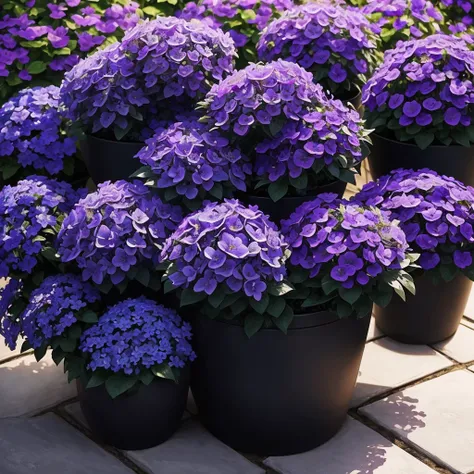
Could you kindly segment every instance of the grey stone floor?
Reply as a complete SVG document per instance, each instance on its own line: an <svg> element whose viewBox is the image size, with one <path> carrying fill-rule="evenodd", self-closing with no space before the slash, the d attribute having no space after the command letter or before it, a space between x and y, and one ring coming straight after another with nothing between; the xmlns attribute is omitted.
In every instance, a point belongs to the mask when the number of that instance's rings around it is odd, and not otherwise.
<svg viewBox="0 0 474 474"><path fill-rule="evenodd" d="M80 412L74 387L67 384L62 369L55 366L49 357L37 364L31 354L21 355L9 352L0 341L0 474L271 474L422 474L439 473L474 474L474 300L473 296L459 332L452 339L436 346L408 346L389 339L371 325L358 381L346 423L338 435L323 446L307 453L284 457L259 458L235 452L208 433L199 423L191 397L180 429L168 442L151 450L124 452L96 444Z"/></svg>

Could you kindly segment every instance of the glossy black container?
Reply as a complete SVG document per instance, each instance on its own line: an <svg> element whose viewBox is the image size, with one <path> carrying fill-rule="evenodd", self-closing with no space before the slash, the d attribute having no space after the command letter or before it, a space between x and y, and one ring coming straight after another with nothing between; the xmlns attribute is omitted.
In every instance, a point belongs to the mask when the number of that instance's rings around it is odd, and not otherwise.
<svg viewBox="0 0 474 474"><path fill-rule="evenodd" d="M268 215L273 222L278 223L283 219L287 219L295 210L299 206L305 202L311 201L317 197L317 195L324 193L336 193L340 197L342 197L348 184L342 181L335 181L335 182L322 186L311 192L311 195L299 197L285 197L275 202L270 197L264 197L248 195L243 195L239 197L242 202L247 204L256 205L262 210L264 214Z"/></svg>
<svg viewBox="0 0 474 474"><path fill-rule="evenodd" d="M428 168L437 172L442 175L453 177L467 185L474 186L474 147L465 147L457 145L447 146L431 146L423 150L414 145L400 142L388 139L376 134L371 135L373 144L369 158L370 167L373 179L377 179L395 169L402 168L417 170L424 168Z"/></svg>
<svg viewBox="0 0 474 474"><path fill-rule="evenodd" d="M113 141L100 138L91 135L87 135L85 140L81 142L81 149L83 158L88 171L95 185L108 180L115 181L121 179L126 179L138 169L141 167L140 161L134 157L141 149L145 143Z"/></svg>
<svg viewBox="0 0 474 474"><path fill-rule="evenodd" d="M429 275L425 275L415 280L416 290L416 296L407 293L407 303L395 296L386 308L374 306L374 314L378 328L385 334L397 341L410 344L433 344L444 340L454 335L459 327L471 291L472 283L469 279L463 276L459 276L447 283L443 282L437 285L433 284Z"/></svg>
<svg viewBox="0 0 474 474"><path fill-rule="evenodd" d="M91 430L98 440L119 449L130 450L136 450L147 449L162 443L171 437L178 428L186 405L189 388L190 367L181 370L181 376L178 384L170 380L157 378L148 386L141 384L138 388L112 399L108 394L104 385L90 389L85 390L81 383L77 381L79 402L85 418Z"/></svg>
<svg viewBox="0 0 474 474"><path fill-rule="evenodd" d="M365 344L370 318L358 319L339 319L334 313L321 312L296 317L286 335L277 329L263 329L249 339L241 326L202 317L195 320L194 339L197 356L192 368L191 387L202 423L219 439L236 450L263 455L288 455L310 450L324 443L337 433L344 422L355 384Z"/></svg>

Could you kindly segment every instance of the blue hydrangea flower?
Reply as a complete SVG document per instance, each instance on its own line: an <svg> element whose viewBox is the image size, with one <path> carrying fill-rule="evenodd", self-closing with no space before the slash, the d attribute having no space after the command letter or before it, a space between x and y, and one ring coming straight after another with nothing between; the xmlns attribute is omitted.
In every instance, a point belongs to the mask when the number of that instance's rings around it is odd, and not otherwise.
<svg viewBox="0 0 474 474"><path fill-rule="evenodd" d="M7 346L12 350L16 349L17 340L20 335L21 329L19 322L13 316L10 311L13 303L14 303L19 293L21 286L20 281L10 278L0 291L0 335L4 338L6 347Z"/></svg>

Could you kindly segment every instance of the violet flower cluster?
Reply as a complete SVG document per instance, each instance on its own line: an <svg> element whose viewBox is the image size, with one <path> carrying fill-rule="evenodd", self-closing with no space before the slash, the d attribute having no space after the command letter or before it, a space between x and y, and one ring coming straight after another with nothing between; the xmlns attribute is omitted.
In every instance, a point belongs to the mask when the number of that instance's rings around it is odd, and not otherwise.
<svg viewBox="0 0 474 474"><path fill-rule="evenodd" d="M79 277L71 274L65 274L47 277L38 288L31 293L29 304L21 315L20 320L21 334L27 341L32 348L37 349L51 345L55 338L67 338L69 329L78 323L80 313L85 311L92 304L100 300L100 294L98 290L88 283L83 283Z"/></svg>
<svg viewBox="0 0 474 474"><path fill-rule="evenodd" d="M31 176L27 179L22 180L15 186L6 186L0 190L0 277L21 277L32 273L38 263L53 246L57 235L57 229L79 198L84 195L84 191L77 192L67 183L61 182L38 176Z"/></svg>
<svg viewBox="0 0 474 474"><path fill-rule="evenodd" d="M164 111L179 98L196 100L202 97L208 90L211 84L225 78L233 69L233 60L236 53L233 41L228 34L197 21L189 22L171 16L141 23L127 32L122 41L97 52L81 62L66 75L61 87L61 96L72 120L80 123L87 133L94 133L114 127L117 139L123 137L133 125L138 125L149 116L156 116L156 111L150 112L150 106Z"/></svg>
<svg viewBox="0 0 474 474"><path fill-rule="evenodd" d="M474 140L472 118L474 111L474 54L465 41L457 37L440 34L423 39L400 43L395 50L387 52L383 63L363 88L363 102L366 108L368 126L383 135L394 136L397 140L414 142L421 148L425 148L433 143L447 145L458 143L469 147Z"/></svg>
<svg viewBox="0 0 474 474"><path fill-rule="evenodd" d="M108 181L99 185L97 191L89 194L78 202L63 222L58 235L58 253L63 262L74 262L82 272L83 281L91 280L98 285L112 282L115 286L127 279L141 279L139 272L158 264L159 253L165 240L175 229L182 218L180 207L165 204L156 196L150 194L148 189L142 182L137 180L130 182L120 180L113 183Z"/></svg>
<svg viewBox="0 0 474 474"><path fill-rule="evenodd" d="M349 11L345 5L309 3L287 11L279 18L272 21L261 34L257 49L259 59L269 61L280 58L297 63L314 74L315 81L337 96L341 96L350 91L355 93L366 81L375 67L376 61L377 36L371 31L371 25L364 15L357 11Z"/></svg>
<svg viewBox="0 0 474 474"><path fill-rule="evenodd" d="M7 179L13 176L20 168L32 168L37 172L49 175L56 175L65 170L65 161L76 153L76 145L75 140L67 136L67 126L64 118L59 109L59 89L53 86L25 89L1 106L0 111L0 169L3 173L3 178Z"/></svg>
<svg viewBox="0 0 474 474"><path fill-rule="evenodd" d="M202 293L209 296L223 288L229 292L245 294L247 298L260 301L270 282L281 282L285 275L285 250L287 246L273 223L255 206L245 207L236 200L226 200L222 203L211 203L204 208L186 217L166 242L162 252L162 259L170 264L167 275L173 286L178 288L191 289L196 293Z"/></svg>
<svg viewBox="0 0 474 474"><path fill-rule="evenodd" d="M113 42L122 36L123 32L137 23L142 13L137 2L131 1L107 1L65 0L61 2L43 2L39 6L37 0L28 0L20 3L16 0L3 0L0 16L0 97L8 97L13 87L40 79L60 71L67 71L92 50L102 45L106 40Z"/></svg>
<svg viewBox="0 0 474 474"><path fill-rule="evenodd" d="M146 371L165 366L181 369L189 362L194 360L196 356L192 349L190 342L192 336L190 323L184 322L176 312L145 298L141 297L136 299L128 299L108 309L100 318L98 323L84 331L80 341L79 348L87 359L86 369L92 372L103 369L109 372L130 375L140 375Z"/></svg>
<svg viewBox="0 0 474 474"><path fill-rule="evenodd" d="M458 271L468 272L472 268L474 251L474 189L466 186L452 178L439 175L435 172L427 169L417 171L400 169L364 186L354 200L377 206L391 214L391 218L399 221L411 248L420 255L418 262L422 269L426 271L438 270L443 278L452 279Z"/></svg>
<svg viewBox="0 0 474 474"><path fill-rule="evenodd" d="M448 28L450 32L456 34L469 32L472 36L472 31L469 31L474 23L474 19L473 15L474 9L472 2L469 0L441 0L440 4L440 8L445 11L445 15L448 20Z"/></svg>
<svg viewBox="0 0 474 474"><path fill-rule="evenodd" d="M11 350L15 350L18 338L20 334L21 330L20 324L17 318L13 315L11 311L13 303L15 302L20 293L21 285L19 281L15 279L9 279L0 291L0 334L4 339L5 345Z"/></svg>
<svg viewBox="0 0 474 474"><path fill-rule="evenodd" d="M313 83L313 76L298 65L287 61L280 60L265 64L251 64L213 87L201 104L206 114L204 120L230 137L237 135L246 139L241 141L249 147L248 155L254 158L254 172L260 181L256 186L269 192L273 199L277 200L287 194L289 186L292 194L301 194L325 181L337 179L352 181L354 176L353 168L364 156L363 148L368 134L357 111L350 109L337 100L329 99L320 86Z"/></svg>
<svg viewBox="0 0 474 474"><path fill-rule="evenodd" d="M167 129L151 138L137 156L143 164L149 166L154 184L160 191L165 190L164 195L165 200L183 202L188 203L188 207L196 209L201 206L204 200L213 198L232 197L235 189L246 192L246 179L252 174L252 167L248 158L237 148L229 145L229 140L215 131L209 131L206 126L194 120L188 120L173 124Z"/></svg>

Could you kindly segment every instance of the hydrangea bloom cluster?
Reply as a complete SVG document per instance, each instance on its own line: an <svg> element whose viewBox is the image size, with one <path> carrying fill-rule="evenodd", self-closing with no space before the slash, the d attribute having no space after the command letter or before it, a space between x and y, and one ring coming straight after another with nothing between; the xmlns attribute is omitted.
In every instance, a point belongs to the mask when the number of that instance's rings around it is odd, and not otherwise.
<svg viewBox="0 0 474 474"><path fill-rule="evenodd" d="M67 330L78 322L77 314L82 312L92 304L100 300L100 294L98 290L88 283L83 283L79 277L69 274L64 274L47 277L38 288L31 293L30 300L28 305L20 318L21 333L32 347L36 349L49 345L55 337L66 336Z"/></svg>
<svg viewBox="0 0 474 474"><path fill-rule="evenodd" d="M454 276L458 270L466 271L473 265L474 245L474 189L466 186L452 178L441 176L433 171L425 169L417 171L400 169L364 186L362 191L354 198L369 205L375 205L391 213L391 218L400 221L408 242L414 251L421 254L418 262L424 271L439 269L441 276L448 275Z"/></svg>
<svg viewBox="0 0 474 474"><path fill-rule="evenodd" d="M117 128L116 136L121 137L136 123L151 115L149 109L158 105L161 109L165 109L178 98L200 98L206 93L212 83L222 79L233 70L233 61L236 51L231 37L198 21L189 22L169 16L141 23L126 33L122 41L97 52L78 64L66 75L61 87L61 96L72 120L80 123L88 133L95 133L111 127Z"/></svg>
<svg viewBox="0 0 474 474"><path fill-rule="evenodd" d="M42 77L42 73L50 75L60 71L68 70L78 62L80 57L84 57L92 50L103 44L106 40L113 42L122 36L124 31L137 23L141 14L138 3L131 1L101 1L71 0L42 2L39 6L37 0L29 0L20 3L16 0L4 0L0 14L0 97L8 97L12 88L26 82L34 82Z"/></svg>
<svg viewBox="0 0 474 474"><path fill-rule="evenodd" d="M249 298L260 301L270 282L281 282L285 274L285 250L287 246L275 226L255 206L245 207L236 200L225 200L225 202L208 204L205 208L187 216L166 242L162 252L162 259L171 263L171 267L168 272L168 278L175 287L190 289L197 293L204 293L209 296L223 287L234 293L242 292Z"/></svg>
<svg viewBox="0 0 474 474"><path fill-rule="evenodd" d="M440 144L449 145L453 142L468 146L474 141L474 136L469 133L474 111L474 54L463 39L441 34L399 44L395 50L387 52L383 63L363 88L363 102L366 107L369 127L384 135L394 135L396 139L403 141L414 141L421 148L425 148L434 142Z"/></svg>
<svg viewBox="0 0 474 474"><path fill-rule="evenodd" d="M228 31L238 48L243 48L238 54L244 56L247 61L254 59L255 52L249 43L255 42L256 34L264 29L272 18L278 17L281 13L295 6L292 0L204 0L198 3L192 2L187 2L182 11L178 12L177 16L186 20L199 19L212 27L220 28L224 31ZM248 47L244 49L247 44Z"/></svg>
<svg viewBox="0 0 474 474"><path fill-rule="evenodd" d="M225 133L248 137L247 141L255 159L255 174L262 180L257 187L268 186L269 193L276 200L286 194L290 185L298 193L322 183L321 176L351 181L353 177L352 167L364 157L362 148L368 134L358 113L346 107L339 101L327 98L320 85L313 84L313 76L295 63L280 60L265 64L252 64L213 87L202 103L206 113L205 119L213 126Z"/></svg>
<svg viewBox="0 0 474 474"><path fill-rule="evenodd" d="M286 11L280 18L273 20L261 34L257 49L259 58L265 61L269 61L279 58L295 62L314 74L314 79L326 89L339 96L352 89L361 87L370 75L376 63L376 51L377 43L375 34L372 32L370 23L362 13L348 10L346 6L326 4L308 3Z"/></svg>
<svg viewBox="0 0 474 474"><path fill-rule="evenodd" d="M21 328L18 320L10 313L11 307L19 293L21 286L20 282L15 279L9 279L7 283L0 291L0 335L5 339L5 345L9 347L12 351L16 348L17 340L21 332Z"/></svg>
<svg viewBox="0 0 474 474"><path fill-rule="evenodd" d="M36 171L50 175L55 175L64 170L66 157L72 157L76 151L75 140L65 135L67 130L64 118L59 110L59 89L54 86L25 89L0 107L0 168L3 172L4 179L8 179L21 167L30 167Z"/></svg>
<svg viewBox="0 0 474 474"><path fill-rule="evenodd" d="M16 186L5 186L0 192L0 277L24 276L24 274L31 274L39 260L43 258L43 252L53 245L57 234L57 230L66 215L82 195L84 191L75 192L69 184L37 176L32 176L27 179L19 181Z"/></svg>
<svg viewBox="0 0 474 474"><path fill-rule="evenodd" d="M431 0L364 0L355 2L361 5L361 10L373 23L374 32L380 36L383 42L383 46L385 50L393 48L399 40L405 40L423 37L440 31L439 25L444 21L443 15Z"/></svg>
<svg viewBox="0 0 474 474"><path fill-rule="evenodd" d="M175 123L165 130L148 140L146 145L137 155L142 164L149 166L157 188L161 190L165 188L164 198L169 201L176 199L187 202L190 208L200 207L204 199L228 197L232 197L234 190L246 191L246 179L252 174L252 167L247 157L240 152L237 148L229 146L229 140L215 131L209 131L206 126L194 120L188 120Z"/></svg>
<svg viewBox="0 0 474 474"><path fill-rule="evenodd" d="M93 372L102 369L114 373L120 373L128 375L138 375L150 369L164 365L176 368L183 368L189 361L193 361L196 356L192 349L190 342L192 336L190 323L183 322L176 312L145 298L128 299L108 309L100 318L97 324L87 329L82 335L79 348L88 358L86 369Z"/></svg>
<svg viewBox="0 0 474 474"><path fill-rule="evenodd" d="M170 235L182 218L180 208L163 203L157 196L150 195L149 190L141 181L128 182L120 180L114 183L108 182L100 184L97 191L88 195L77 203L74 208L64 220L58 235L58 252L63 263L74 261L81 270L84 281L90 280L99 285L110 281L116 285L127 279L140 278L138 272L143 267L147 268L158 263L159 252L165 239Z"/></svg>

